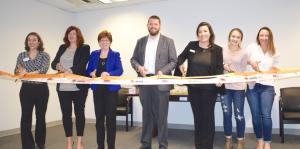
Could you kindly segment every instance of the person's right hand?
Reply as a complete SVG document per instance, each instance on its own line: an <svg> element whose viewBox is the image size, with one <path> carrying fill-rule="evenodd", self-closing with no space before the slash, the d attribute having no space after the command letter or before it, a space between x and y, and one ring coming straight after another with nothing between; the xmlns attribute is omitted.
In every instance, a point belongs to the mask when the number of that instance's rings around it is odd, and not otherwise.
<svg viewBox="0 0 300 149"><path fill-rule="evenodd" d="M235 70L229 66L231 65L229 64L224 64L224 70L225 70L230 73L236 72L235 71Z"/></svg>
<svg viewBox="0 0 300 149"><path fill-rule="evenodd" d="M138 72L144 77L145 77L147 73L147 69L145 67L141 66L138 67Z"/></svg>
<svg viewBox="0 0 300 149"><path fill-rule="evenodd" d="M260 72L259 65L260 61L250 61L250 64L255 71Z"/></svg>
<svg viewBox="0 0 300 149"><path fill-rule="evenodd" d="M92 78L96 78L96 69L90 73L90 75Z"/></svg>
<svg viewBox="0 0 300 149"><path fill-rule="evenodd" d="M179 68L182 74L182 76L186 76L187 70L186 68L183 64L179 66Z"/></svg>
<svg viewBox="0 0 300 149"><path fill-rule="evenodd" d="M58 70L60 72L64 72L65 70L63 66L59 63L58 62L56 66L56 70Z"/></svg>
<svg viewBox="0 0 300 149"><path fill-rule="evenodd" d="M17 71L16 69L17 74L22 75L26 74L27 72L25 68L20 65L17 67Z"/></svg>

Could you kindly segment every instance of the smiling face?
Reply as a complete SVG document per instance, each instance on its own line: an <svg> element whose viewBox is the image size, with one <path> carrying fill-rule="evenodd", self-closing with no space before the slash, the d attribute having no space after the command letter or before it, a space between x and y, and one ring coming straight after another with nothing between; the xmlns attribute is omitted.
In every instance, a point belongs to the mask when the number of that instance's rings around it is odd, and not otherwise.
<svg viewBox="0 0 300 149"><path fill-rule="evenodd" d="M70 43L77 43L77 34L75 30L73 30L69 32L68 35L68 39Z"/></svg>
<svg viewBox="0 0 300 149"><path fill-rule="evenodd" d="M233 30L233 32L232 30L229 36L228 43L229 41L229 46L233 46L240 47L242 40L243 37L242 33L237 30Z"/></svg>
<svg viewBox="0 0 300 149"><path fill-rule="evenodd" d="M39 48L40 43L37 36L33 35L29 35L27 39L27 44L30 50L37 50L38 46Z"/></svg>
<svg viewBox="0 0 300 149"><path fill-rule="evenodd" d="M152 18L151 17L148 21L147 27L150 35L153 36L157 35L159 33L160 29L160 23L159 19Z"/></svg>
<svg viewBox="0 0 300 149"><path fill-rule="evenodd" d="M209 43L209 41L211 34L209 30L208 26L204 25L206 26L203 26L199 27L197 36L199 41L202 43Z"/></svg>
<svg viewBox="0 0 300 149"><path fill-rule="evenodd" d="M264 29L263 29L259 32L258 39L261 46L268 46L269 42L269 36L270 34L268 30Z"/></svg>
<svg viewBox="0 0 300 149"><path fill-rule="evenodd" d="M108 37L102 37L98 42L101 49L104 50L108 50L110 48L111 42Z"/></svg>

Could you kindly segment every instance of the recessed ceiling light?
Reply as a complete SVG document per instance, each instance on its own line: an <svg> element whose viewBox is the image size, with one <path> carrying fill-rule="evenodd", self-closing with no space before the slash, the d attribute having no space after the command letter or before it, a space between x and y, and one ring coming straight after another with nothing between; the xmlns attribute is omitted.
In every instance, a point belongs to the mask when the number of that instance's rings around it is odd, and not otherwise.
<svg viewBox="0 0 300 149"><path fill-rule="evenodd" d="M101 2L107 4L108 3L112 3L112 0L98 0Z"/></svg>
<svg viewBox="0 0 300 149"><path fill-rule="evenodd" d="M120 2L127 1L129 0L98 0L101 2L105 4L116 2Z"/></svg>

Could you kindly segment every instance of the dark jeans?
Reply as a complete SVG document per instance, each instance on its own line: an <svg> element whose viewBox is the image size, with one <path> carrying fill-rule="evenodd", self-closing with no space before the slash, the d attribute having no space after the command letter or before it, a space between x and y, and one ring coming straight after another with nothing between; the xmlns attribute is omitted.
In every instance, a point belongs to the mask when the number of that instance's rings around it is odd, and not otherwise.
<svg viewBox="0 0 300 149"><path fill-rule="evenodd" d="M248 89L247 92L247 97L251 112L252 116L252 121L255 134L257 139L262 139L266 142L271 142L272 136L272 122L271 113L274 99L275 95L274 87L260 84L257 83L253 89Z"/></svg>
<svg viewBox="0 0 300 149"><path fill-rule="evenodd" d="M214 109L217 97L217 91L214 89L203 89L196 87L188 87L188 94L189 92L188 98L189 98L193 113L194 117L195 137L195 145L196 149L213 149L213 145L215 130Z"/></svg>
<svg viewBox="0 0 300 149"><path fill-rule="evenodd" d="M237 136L239 138L244 138L245 128L244 108L245 96L245 90L236 90L226 89L226 93L224 96L224 98L221 98L221 102L223 111L223 118L224 132L225 136L232 136L232 103L234 106L234 113L236 122Z"/></svg>
<svg viewBox="0 0 300 149"><path fill-rule="evenodd" d="M73 126L72 119L72 103L74 104L74 108L76 120L76 126L77 136L83 136L84 132L85 122L85 104L87 96L88 90L81 90L79 91L58 91L58 96L59 98L62 115L63 124L65 132L65 136L68 137L69 137L73 136L73 132L72 130Z"/></svg>
<svg viewBox="0 0 300 149"><path fill-rule="evenodd" d="M33 137L31 130L32 126L32 116L33 108L35 107L36 122L35 133L35 140L36 144L40 146L45 146L46 132L45 116L47 108L49 93L48 87L47 84L35 84L23 83L19 94L22 112L21 117L21 132L22 148L25 149L34 149L35 145Z"/></svg>
<svg viewBox="0 0 300 149"><path fill-rule="evenodd" d="M105 139L105 119L106 121L107 137L107 141L108 149L115 149L116 129L116 111L118 95L118 92L112 92L107 90L107 88L102 86L103 87L98 87L97 90L93 91L94 103L96 119L97 140L98 148L99 149L104 149L105 147L104 141Z"/></svg>

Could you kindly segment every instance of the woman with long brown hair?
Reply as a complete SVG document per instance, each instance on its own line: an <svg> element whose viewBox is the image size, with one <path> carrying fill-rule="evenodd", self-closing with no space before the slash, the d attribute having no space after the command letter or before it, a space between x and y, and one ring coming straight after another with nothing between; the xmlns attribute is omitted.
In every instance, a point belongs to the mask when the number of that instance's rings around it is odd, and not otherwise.
<svg viewBox="0 0 300 149"><path fill-rule="evenodd" d="M257 140L257 149L270 149L270 145L272 137L272 122L271 113L275 95L274 86L274 80L266 80L257 82L248 85L249 87L247 91L247 97L251 112L252 116L252 121L254 130ZM252 71L267 71L274 70L278 69L279 60L279 56L275 48L273 39L273 35L271 29L267 27L262 27L259 31L256 38L256 43L249 45L247 48L250 58L249 62L252 67Z"/></svg>
<svg viewBox="0 0 300 149"><path fill-rule="evenodd" d="M72 103L74 104L74 108L76 120L77 140L77 149L83 149L83 142L82 138L84 133L85 121L85 104L87 96L88 90L88 86L80 84L65 84L61 83L57 85L57 91L60 103L62 114L63 124L65 132L67 139L67 149L72 149L73 142L72 121ZM89 59L90 53L90 49L89 45L84 44L84 40L81 32L79 28L74 26L70 26L66 31L63 39L64 43L60 46L58 51L51 65L52 69L56 70L60 73L72 74L83 75L84 77L87 63Z"/></svg>

